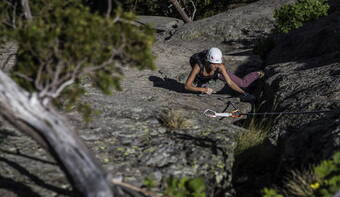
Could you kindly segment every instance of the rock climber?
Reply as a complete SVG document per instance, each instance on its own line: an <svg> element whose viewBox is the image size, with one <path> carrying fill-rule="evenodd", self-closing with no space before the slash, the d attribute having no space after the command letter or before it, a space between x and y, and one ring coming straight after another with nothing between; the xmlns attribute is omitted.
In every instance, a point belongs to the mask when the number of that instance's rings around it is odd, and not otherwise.
<svg viewBox="0 0 340 197"><path fill-rule="evenodd" d="M257 72L252 72L241 78L238 77L226 69L225 65L223 63L223 56L221 50L214 47L195 54L190 57L190 64L192 69L185 83L185 89L192 91L199 92L210 95L215 91L211 88L207 87L208 80L215 79L213 80L219 79L225 81L228 85L231 88L242 95L241 99L249 101L251 100L255 100L254 96L246 92L242 88L246 88L258 78L262 78L265 74L261 71Z"/></svg>

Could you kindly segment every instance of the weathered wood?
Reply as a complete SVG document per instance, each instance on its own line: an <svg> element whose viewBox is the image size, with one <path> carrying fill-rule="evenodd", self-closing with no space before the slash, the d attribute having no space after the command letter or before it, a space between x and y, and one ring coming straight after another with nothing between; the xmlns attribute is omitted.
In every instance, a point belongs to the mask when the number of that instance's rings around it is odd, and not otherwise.
<svg viewBox="0 0 340 197"><path fill-rule="evenodd" d="M0 70L0 114L14 126L29 135L49 150L49 151L60 164L62 168L66 173L72 184L85 196L109 197L113 195L111 188L110 176L106 173L97 160L91 153L61 115L51 107L43 106L39 100L36 94L30 94L21 88L10 78Z"/></svg>
<svg viewBox="0 0 340 197"><path fill-rule="evenodd" d="M185 12L181 6L178 2L177 0L169 0L175 7L176 9L179 13L183 19L186 23L191 23L192 21Z"/></svg>

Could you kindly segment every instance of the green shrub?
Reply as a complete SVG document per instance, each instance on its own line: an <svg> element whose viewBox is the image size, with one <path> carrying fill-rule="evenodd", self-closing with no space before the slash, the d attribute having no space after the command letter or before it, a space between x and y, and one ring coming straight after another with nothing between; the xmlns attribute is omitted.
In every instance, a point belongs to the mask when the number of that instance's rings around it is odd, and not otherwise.
<svg viewBox="0 0 340 197"><path fill-rule="evenodd" d="M317 19L319 17L327 15L328 10L330 6L326 2L326 0L297 0L299 1L293 4L289 4L285 5L280 8L275 10L274 15L275 20L276 18L276 29L278 32L282 32L286 33L292 30L300 27L306 22Z"/></svg>
<svg viewBox="0 0 340 197"><path fill-rule="evenodd" d="M333 156L331 160L325 160L320 164L316 166L311 170L306 170L302 172L296 173L296 171L292 172L288 178L285 185L284 192L290 194L290 196L316 197L329 197L333 196L336 192L340 190L340 152L336 152ZM283 196L273 189L269 189L265 188L263 191L265 197L281 197Z"/></svg>
<svg viewBox="0 0 340 197"><path fill-rule="evenodd" d="M265 188L263 191L264 194L263 197L284 197L284 196L278 193L277 192L277 191L273 189Z"/></svg>
<svg viewBox="0 0 340 197"><path fill-rule="evenodd" d="M332 160L324 161L319 165L315 168L315 174L320 178L320 182L313 183L313 187L317 190L315 192L316 196L331 196L337 192L340 188L340 152L338 152L333 156Z"/></svg>
<svg viewBox="0 0 340 197"><path fill-rule="evenodd" d="M206 196L205 191L205 184L203 179L201 178L190 178L184 177L180 179L171 177L167 181L167 187L164 192L165 196L170 197L204 197Z"/></svg>

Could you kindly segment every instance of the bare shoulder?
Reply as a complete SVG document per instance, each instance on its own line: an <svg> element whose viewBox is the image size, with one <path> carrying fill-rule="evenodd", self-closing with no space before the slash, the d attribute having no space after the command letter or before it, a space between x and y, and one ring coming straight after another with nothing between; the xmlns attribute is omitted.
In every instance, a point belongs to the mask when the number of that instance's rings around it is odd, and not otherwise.
<svg viewBox="0 0 340 197"><path fill-rule="evenodd" d="M197 72L198 73L201 69L199 65L197 64L195 64L192 68L192 72L196 73Z"/></svg>

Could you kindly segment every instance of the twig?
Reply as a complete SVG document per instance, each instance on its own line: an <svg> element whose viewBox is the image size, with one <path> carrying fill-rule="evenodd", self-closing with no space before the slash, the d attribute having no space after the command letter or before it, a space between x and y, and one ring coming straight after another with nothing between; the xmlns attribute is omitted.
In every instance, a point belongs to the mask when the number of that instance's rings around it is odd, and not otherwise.
<svg viewBox="0 0 340 197"><path fill-rule="evenodd" d="M193 21L197 10L195 4L192 0L189 1L191 2L194 9L193 14L192 12L191 20Z"/></svg>
<svg viewBox="0 0 340 197"><path fill-rule="evenodd" d="M56 66L56 71L54 73L53 79L51 83L52 90L56 90L57 86L58 88L58 83L60 83L59 81L61 72L65 66L62 60L59 60Z"/></svg>
<svg viewBox="0 0 340 197"><path fill-rule="evenodd" d="M156 193L145 190L146 189L139 188L130 184L121 182L119 181L112 180L112 182L113 184L123 186L135 191L140 192L144 194L148 195L152 197L162 197Z"/></svg>
<svg viewBox="0 0 340 197"><path fill-rule="evenodd" d="M15 14L16 10L17 4L16 1L13 7L12 16L12 22L13 28L16 28L16 24L15 26L16 20L16 12Z"/></svg>
<svg viewBox="0 0 340 197"><path fill-rule="evenodd" d="M119 18L118 21L129 24L137 26L140 26L140 23L133 21L128 20L121 18Z"/></svg>
<svg viewBox="0 0 340 197"><path fill-rule="evenodd" d="M120 16L118 15L114 17L116 18L113 19L114 24L115 23L120 20Z"/></svg>
<svg viewBox="0 0 340 197"><path fill-rule="evenodd" d="M44 66L42 65L40 65L38 69L37 76L36 75L35 83L34 83L36 88L39 90L42 90L43 88L41 83L40 82L42 74L42 71Z"/></svg>
<svg viewBox="0 0 340 197"><path fill-rule="evenodd" d="M22 78L28 81L33 82L34 80L26 75L25 75L21 73L15 72L14 75Z"/></svg>
<svg viewBox="0 0 340 197"><path fill-rule="evenodd" d="M108 8L106 14L106 18L109 18L110 15L112 10L112 0L108 0Z"/></svg>
<svg viewBox="0 0 340 197"><path fill-rule="evenodd" d="M58 97L63 90L68 86L74 83L75 79L73 76L71 79L67 81L60 85L60 87L53 93L48 95L50 95L50 97L54 98Z"/></svg>

